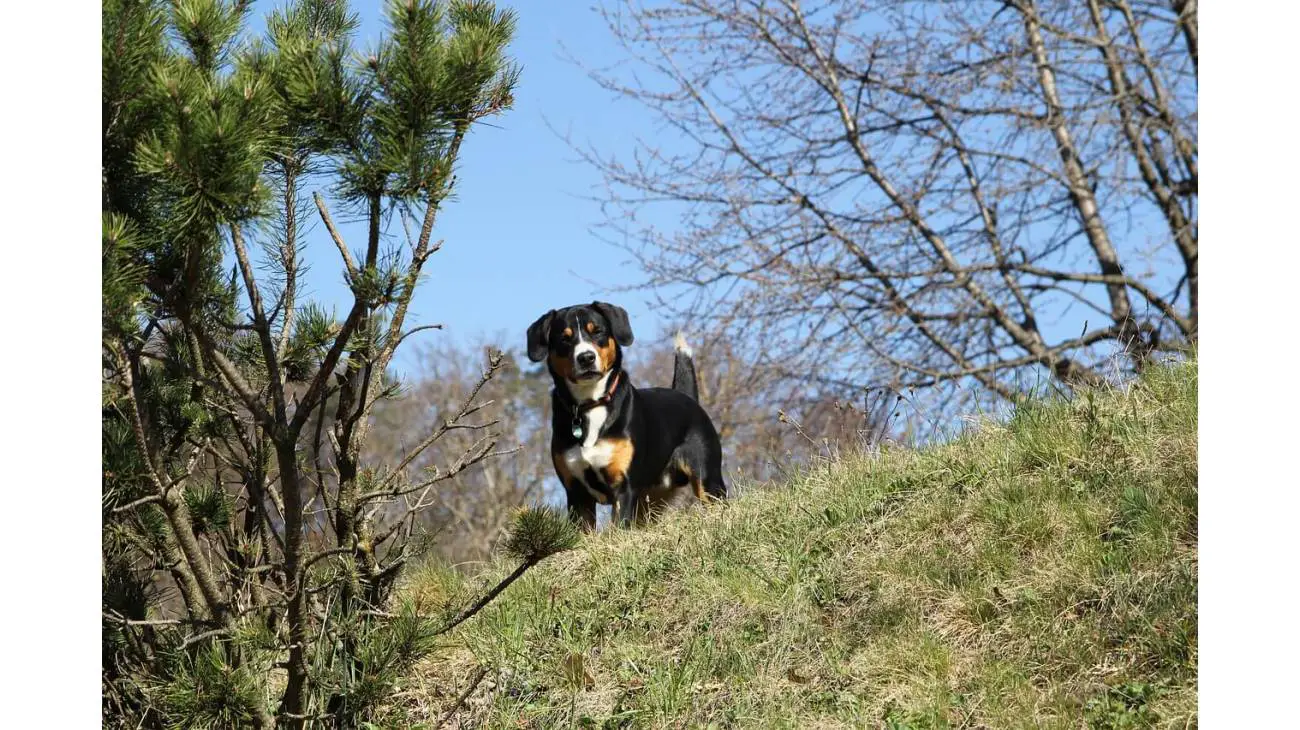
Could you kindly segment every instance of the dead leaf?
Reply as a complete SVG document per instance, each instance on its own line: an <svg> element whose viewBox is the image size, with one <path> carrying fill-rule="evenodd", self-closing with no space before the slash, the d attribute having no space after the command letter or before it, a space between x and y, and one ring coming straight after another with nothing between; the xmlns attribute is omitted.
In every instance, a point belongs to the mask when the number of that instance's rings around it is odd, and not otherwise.
<svg viewBox="0 0 1300 730"><path fill-rule="evenodd" d="M578 653L571 653L565 659L563 663L566 678L573 687L591 688L595 682L594 677L585 666L585 659L583 655Z"/></svg>

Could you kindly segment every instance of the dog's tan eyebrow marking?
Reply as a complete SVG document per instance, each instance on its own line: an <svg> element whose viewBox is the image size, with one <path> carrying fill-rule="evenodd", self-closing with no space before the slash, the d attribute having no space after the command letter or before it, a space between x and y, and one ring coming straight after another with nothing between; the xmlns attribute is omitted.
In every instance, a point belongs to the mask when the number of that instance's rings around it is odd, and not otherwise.
<svg viewBox="0 0 1300 730"><path fill-rule="evenodd" d="M602 371L608 371L613 366L616 355L616 342L612 337L606 339L605 344L597 348L601 358L601 367Z"/></svg>
<svg viewBox="0 0 1300 730"><path fill-rule="evenodd" d="M588 322L585 327L586 331L589 333L593 333L595 329L595 325L594 322Z"/></svg>
<svg viewBox="0 0 1300 730"><path fill-rule="evenodd" d="M572 337L574 331L570 328L566 327L563 331L563 336L567 338L568 337Z"/></svg>

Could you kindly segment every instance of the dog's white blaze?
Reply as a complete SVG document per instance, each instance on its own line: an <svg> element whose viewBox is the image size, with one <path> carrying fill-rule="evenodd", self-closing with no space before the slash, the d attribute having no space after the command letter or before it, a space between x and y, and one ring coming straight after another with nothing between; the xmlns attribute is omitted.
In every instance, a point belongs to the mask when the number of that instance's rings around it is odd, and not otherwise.
<svg viewBox="0 0 1300 730"><path fill-rule="evenodd" d="M580 341L574 348L572 356L575 364L578 362L578 356L583 353L590 352L595 356L598 363L603 367L605 363L600 363L600 354L594 344L584 336L580 336Z"/></svg>
<svg viewBox="0 0 1300 730"><path fill-rule="evenodd" d="M600 432L603 427L608 415L608 409L604 406L599 406L589 410L585 415L586 422L585 435L583 446L584 452L588 450L597 448L597 443Z"/></svg>

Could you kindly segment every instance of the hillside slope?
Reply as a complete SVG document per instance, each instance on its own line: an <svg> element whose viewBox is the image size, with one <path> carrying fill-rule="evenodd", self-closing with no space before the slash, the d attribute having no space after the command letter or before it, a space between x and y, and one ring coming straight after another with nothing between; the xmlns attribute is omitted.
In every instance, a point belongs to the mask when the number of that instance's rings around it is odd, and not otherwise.
<svg viewBox="0 0 1300 730"><path fill-rule="evenodd" d="M451 645L404 682L391 707L394 724L436 723L483 668L487 673L446 726L525 727L801 727L974 728L1181 727L1196 726L1197 586L1197 376L1194 364L1154 370L1127 391L1078 396L1072 403L1028 403L1005 425L988 425L943 447L846 460L814 469L785 488L752 492L727 504L680 514L650 529L602 534L536 568L489 608L450 636ZM407 593L421 603L443 603L500 577L505 565L487 571L474 585L432 566L415 577Z"/></svg>

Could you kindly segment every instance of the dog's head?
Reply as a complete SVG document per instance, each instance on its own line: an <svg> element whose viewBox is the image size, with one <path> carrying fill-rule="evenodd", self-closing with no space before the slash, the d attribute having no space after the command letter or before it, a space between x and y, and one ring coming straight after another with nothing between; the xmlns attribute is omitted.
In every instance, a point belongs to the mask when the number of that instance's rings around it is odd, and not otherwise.
<svg viewBox="0 0 1300 730"><path fill-rule="evenodd" d="M621 347L631 345L633 337L626 311L618 306L602 302L594 302L589 305L576 305L550 311L540 317L528 328L527 339L528 357L534 362L546 360L554 376L574 384L597 381L607 373L621 366Z"/></svg>

